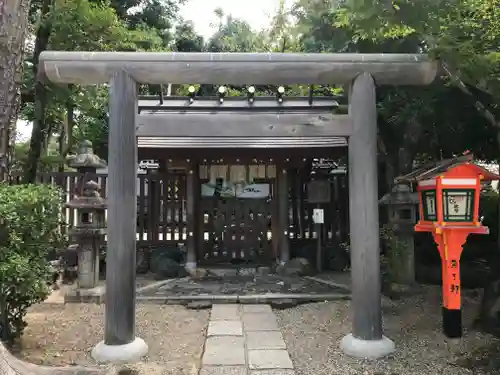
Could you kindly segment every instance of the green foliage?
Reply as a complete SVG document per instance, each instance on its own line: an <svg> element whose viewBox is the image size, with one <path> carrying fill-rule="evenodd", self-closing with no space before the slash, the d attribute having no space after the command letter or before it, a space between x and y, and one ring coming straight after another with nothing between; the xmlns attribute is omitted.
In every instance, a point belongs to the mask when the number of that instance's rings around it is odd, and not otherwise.
<svg viewBox="0 0 500 375"><path fill-rule="evenodd" d="M322 0L297 0L291 10L287 10L282 0L268 30L252 30L249 24L225 14L220 9L215 12L219 19L214 35L206 42L196 32L193 23L177 18L181 0L55 0L49 16L52 28L49 48L57 50L84 50L97 51L138 50L157 51L169 48L181 52L209 51L216 52L301 52L428 53L444 60L460 73L465 82L480 91L473 92L485 102L484 95L489 95L487 103L494 110L500 101L500 54L497 50L500 43L500 0L485 1L477 0L381 0L366 2L351 0L328 1ZM378 88L381 156L385 163L392 165L395 174L405 173L415 158L444 158L469 149L482 159L498 158L496 129L492 128L476 110L473 100L445 81L439 81L428 87ZM74 130L70 136L73 145L83 138L92 140L100 157L107 157L107 87L80 87L75 84L72 88L50 87L46 118L51 125L47 133L57 135L67 122L68 99L74 103ZM326 86L314 86L314 95L336 95L343 88ZM309 86L296 85L287 87L287 96L308 95ZM33 72L26 68L22 92L29 92L33 85ZM33 107L30 100L23 100L23 119L33 120ZM257 86L256 96L275 95L275 86ZM216 95L216 86L202 84L197 95ZM228 96L245 95L244 87L230 86ZM187 95L187 84L175 89L176 94ZM141 93L158 93L157 89L145 86ZM36 14L40 0L35 0L32 16ZM33 28L37 26L36 17L32 17Z"/></svg>
<svg viewBox="0 0 500 375"><path fill-rule="evenodd" d="M209 52L261 52L265 51L265 38L263 34L253 31L249 24L244 21L236 19L228 15L223 23L222 19L218 29L208 42L206 47Z"/></svg>
<svg viewBox="0 0 500 375"><path fill-rule="evenodd" d="M411 0L362 2L350 0L345 2L336 12L336 26L350 29L355 40L368 40L376 44L387 40L416 39L420 49L444 61L458 71L466 82L489 92L494 95L500 95L498 77L500 66L498 47L500 43L500 0L427 0L415 1Z"/></svg>
<svg viewBox="0 0 500 375"><path fill-rule="evenodd" d="M176 28L175 32L174 41L174 47L175 51L182 52L202 52L205 48L203 36L197 34L195 30L194 25L192 21L182 21Z"/></svg>
<svg viewBox="0 0 500 375"><path fill-rule="evenodd" d="M488 2L477 0L429 0L415 1L409 0L393 1L381 0L366 2L347 0L328 2L321 0L297 0L293 10L303 50L307 52L414 53L426 53L445 60L474 91L475 98L466 95L447 80L438 80L428 87L381 87L377 88L379 116L379 143L381 160L394 173L388 179L408 172L416 158L440 159L462 153L466 149L470 150L479 158L491 160L498 157L497 132L476 108L474 100L479 99L494 110L500 101L500 96L495 96L498 80L499 13L500 5L499 0ZM493 96L485 101L485 91Z"/></svg>
<svg viewBox="0 0 500 375"><path fill-rule="evenodd" d="M52 11L53 28L50 43L51 49L73 51L92 51L143 50L158 49L162 47L162 41L156 32L143 23L137 24L133 30L129 30L124 22L120 20L112 8L105 4L98 4L83 0L58 0Z"/></svg>
<svg viewBox="0 0 500 375"><path fill-rule="evenodd" d="M168 30L178 10L179 0L163 1L154 0L128 1L86 0L49 0L49 12L40 20L42 5L48 6L40 0L33 0L30 15L30 29L34 34L43 26L50 26L47 49L69 51L164 51L171 38ZM54 135L60 139L59 153L64 156L70 149L70 145L79 142L73 135L82 136L92 140L101 156L106 156L107 120L107 93L105 89L75 85L63 86L47 85L44 99L37 97L38 103L43 103L44 110L35 114L35 83L33 63L36 63L33 48L26 48L25 67L22 85L22 93L21 118L34 123L34 132L39 131L41 147L40 160L29 160L30 168L34 164L44 167L43 159L52 156L48 147ZM35 115L44 117L36 119ZM131 10L139 5L139 9Z"/></svg>
<svg viewBox="0 0 500 375"><path fill-rule="evenodd" d="M65 161L59 154L57 150L57 146L52 142L49 146L46 154L41 157L39 164L39 172L47 172L56 171L61 164L65 162ZM17 143L14 148L13 157L11 163L11 172L20 174L24 171L28 161L28 156L29 144L27 141L22 143Z"/></svg>
<svg viewBox="0 0 500 375"><path fill-rule="evenodd" d="M43 301L48 295L49 266L47 260L47 255L52 251L58 249L61 242L59 222L61 207L61 193L59 189L51 186L41 185L21 185L11 186L0 183L0 333L1 339L11 343L17 338L21 336L26 325L24 318L29 307L34 304Z"/></svg>

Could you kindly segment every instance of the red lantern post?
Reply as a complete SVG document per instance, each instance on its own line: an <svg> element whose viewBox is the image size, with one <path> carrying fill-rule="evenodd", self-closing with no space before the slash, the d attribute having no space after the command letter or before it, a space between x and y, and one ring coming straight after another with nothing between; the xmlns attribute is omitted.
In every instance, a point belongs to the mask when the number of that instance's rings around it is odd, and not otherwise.
<svg viewBox="0 0 500 375"><path fill-rule="evenodd" d="M488 234L490 230L479 222L479 205L481 186L482 181L498 180L500 177L469 161L458 164L452 164L445 170L437 168L436 173L431 170L426 173L421 174L421 178L417 178L420 206L420 219L414 230L418 232L431 232L438 247L442 262L443 312L443 331L447 337L462 337L461 312L460 258L463 246L470 234Z"/></svg>

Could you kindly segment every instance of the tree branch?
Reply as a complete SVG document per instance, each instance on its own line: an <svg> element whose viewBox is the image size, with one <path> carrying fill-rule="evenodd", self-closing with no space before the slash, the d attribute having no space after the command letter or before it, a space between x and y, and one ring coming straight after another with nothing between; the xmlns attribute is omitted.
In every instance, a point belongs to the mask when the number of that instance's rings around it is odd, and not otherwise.
<svg viewBox="0 0 500 375"><path fill-rule="evenodd" d="M448 67L446 63L442 62L441 63L443 70L456 86L465 94L471 98L474 102L474 106L483 117L487 120L489 124L496 128L500 131L500 124L497 120L494 114L482 103L477 99L467 87L460 77L457 72L452 72L451 68Z"/></svg>

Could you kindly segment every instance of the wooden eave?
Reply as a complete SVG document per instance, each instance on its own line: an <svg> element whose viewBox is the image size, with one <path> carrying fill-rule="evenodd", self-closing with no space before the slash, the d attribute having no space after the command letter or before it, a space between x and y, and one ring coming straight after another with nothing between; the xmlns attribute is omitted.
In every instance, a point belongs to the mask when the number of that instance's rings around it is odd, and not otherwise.
<svg viewBox="0 0 500 375"><path fill-rule="evenodd" d="M177 99L161 103L157 100L140 101L137 122L138 147L143 148L182 148L186 147L203 148L272 148L305 147L338 147L347 145L346 139L352 132L352 121L349 116L333 114L333 110L337 107L337 102L333 99L317 101L315 105L310 105L307 99L290 101L280 105L276 100L266 99L259 100L257 105L252 106L245 98L237 100L225 101L221 104L218 100L202 99L191 104L188 99Z"/></svg>
<svg viewBox="0 0 500 375"><path fill-rule="evenodd" d="M226 97L221 104L218 97L195 97L191 103L188 97L164 97L160 99L158 96L144 96L139 98L138 103L139 113L146 111L182 111L184 110L192 112L201 111L215 111L219 112L230 111L244 111L248 110L261 111L268 111L275 112L280 110L286 111L316 110L335 111L339 106L339 102L345 98L339 97L313 97L310 99L307 97L283 97L283 102L279 103L276 97L263 96L263 97L256 96L253 102L249 101L246 97Z"/></svg>

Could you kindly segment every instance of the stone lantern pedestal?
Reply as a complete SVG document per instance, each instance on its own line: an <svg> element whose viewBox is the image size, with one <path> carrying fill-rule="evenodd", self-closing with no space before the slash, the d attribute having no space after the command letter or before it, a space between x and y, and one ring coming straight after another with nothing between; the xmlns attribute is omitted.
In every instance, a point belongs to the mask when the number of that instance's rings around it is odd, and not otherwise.
<svg viewBox="0 0 500 375"><path fill-rule="evenodd" d="M84 141L80 146L79 152L68 164L83 175L80 182L80 189L74 199L67 203L66 207L77 211L77 218L75 226L69 229L68 233L70 237L78 246L78 272L77 287L66 294L65 298L66 302L103 302L104 292L104 287L98 285L99 279L99 269L100 249L104 242L104 237L106 233L105 212L107 205L105 200L100 195L98 191L99 187L98 183L92 179L95 175L97 169L104 168L107 164L92 152L92 144L88 141Z"/></svg>

